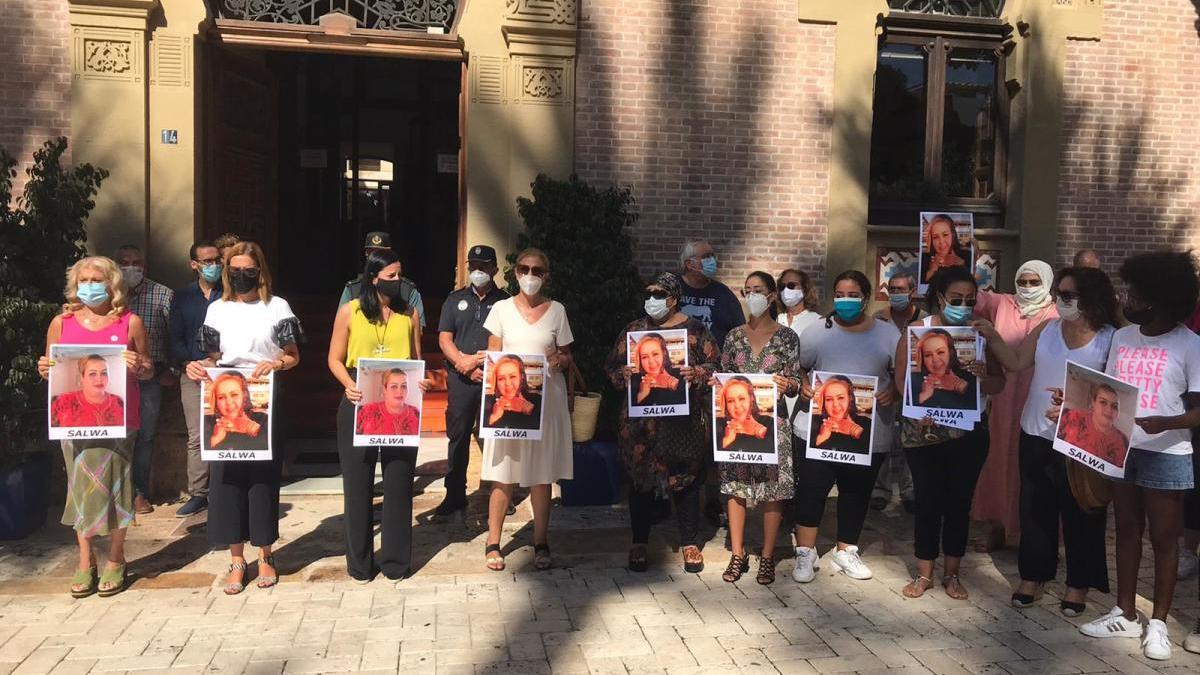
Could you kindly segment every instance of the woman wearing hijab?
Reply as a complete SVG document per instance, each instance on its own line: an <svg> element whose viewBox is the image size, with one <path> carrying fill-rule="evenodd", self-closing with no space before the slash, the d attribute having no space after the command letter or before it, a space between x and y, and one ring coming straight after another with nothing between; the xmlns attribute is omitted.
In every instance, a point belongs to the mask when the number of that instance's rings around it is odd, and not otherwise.
<svg viewBox="0 0 1200 675"><path fill-rule="evenodd" d="M990 440L988 458L979 479L972 515L975 520L992 523L990 535L976 546L977 550L989 551L1017 541L1020 527L1019 504L1020 479L1017 447L1020 434L1020 418L1033 376L1033 370L1007 373L1004 390L992 397L989 416ZM997 333L1010 348L1018 350L1027 337L1044 322L1059 317L1050 293L1054 274L1049 264L1039 260L1032 260L1020 265L1015 276L1016 294L1008 294L980 291L974 313L992 323Z"/></svg>

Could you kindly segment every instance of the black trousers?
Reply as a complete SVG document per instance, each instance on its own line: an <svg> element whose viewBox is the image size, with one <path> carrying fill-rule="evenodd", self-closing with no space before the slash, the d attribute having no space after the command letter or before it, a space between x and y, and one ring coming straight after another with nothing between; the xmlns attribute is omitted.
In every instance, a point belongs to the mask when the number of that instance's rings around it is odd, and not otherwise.
<svg viewBox="0 0 1200 675"><path fill-rule="evenodd" d="M382 540L379 568L388 579L403 579L411 571L413 482L417 453L416 447L357 447L353 446L354 406L343 397L338 412L338 451L342 474L344 497L344 521L347 569L350 576L356 579L371 579L374 575L373 499L376 461L382 462L384 495L381 526Z"/></svg>
<svg viewBox="0 0 1200 675"><path fill-rule="evenodd" d="M209 500L207 526L209 540L212 545L223 548L248 541L257 547L273 545L278 538L279 501L282 461L280 449L275 447L272 460L250 461L209 461Z"/></svg>
<svg viewBox="0 0 1200 675"><path fill-rule="evenodd" d="M444 479L447 499L465 498L467 482L467 472L469 461L471 437L476 434L479 419L482 396L482 383L465 383L456 371L447 368L448 399L446 415L448 446L448 472Z"/></svg>
<svg viewBox="0 0 1200 675"><path fill-rule="evenodd" d="M679 546L697 545L700 513L700 496L703 491L704 479L703 475L687 487L671 494L679 532ZM657 500L653 491L636 491L631 487L629 494L629 509L633 544L644 544L648 542L650 531L655 518Z"/></svg>
<svg viewBox="0 0 1200 675"><path fill-rule="evenodd" d="M1020 577L1025 581L1046 582L1056 578L1058 565L1060 519L1066 555L1067 585L1073 588L1094 588L1105 593L1109 592L1107 559L1105 544L1107 509L1091 514L1083 512L1071 493L1066 472L1069 459L1054 450L1051 441L1021 432L1019 443L1020 503L1021 536L1018 561Z"/></svg>
<svg viewBox="0 0 1200 675"><path fill-rule="evenodd" d="M795 497L791 500L794 524L803 527L818 527L823 517L826 502L831 489L836 484L838 489L837 510L837 541L852 545L857 545L867 514L870 498L879 472L885 459L886 454L873 454L871 465L865 466L810 459L804 456L800 439L796 438L794 442L797 449L793 461Z"/></svg>
<svg viewBox="0 0 1200 675"><path fill-rule="evenodd" d="M965 555L969 532L971 506L979 476L988 454L989 438L987 427L979 423L976 428L961 438L932 445L904 449L913 479L915 505L914 552L918 560L936 560L940 549L946 556L959 557Z"/></svg>

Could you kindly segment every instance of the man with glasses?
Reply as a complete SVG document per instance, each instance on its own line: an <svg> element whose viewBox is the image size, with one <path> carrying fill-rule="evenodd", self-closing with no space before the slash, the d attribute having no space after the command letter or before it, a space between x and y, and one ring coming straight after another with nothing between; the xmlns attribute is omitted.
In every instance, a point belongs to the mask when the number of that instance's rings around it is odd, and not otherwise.
<svg viewBox="0 0 1200 675"><path fill-rule="evenodd" d="M416 310L419 322L422 329L426 328L426 321L422 297L412 280L402 276L400 276L401 286L400 297L404 298L408 305ZM364 257L376 250L392 250L391 237L386 231L368 232L364 244ZM339 308L351 300L359 297L361 286L361 275L346 282L338 304Z"/></svg>
<svg viewBox="0 0 1200 675"><path fill-rule="evenodd" d="M893 444L878 474L869 504L873 510L884 510L893 497L893 485L898 486L903 507L908 514L916 511L912 479L908 464L900 444L901 436L897 427L893 434ZM919 324L928 314L912 299L916 288L916 278L911 272L897 272L888 279L888 306L877 311L874 316L878 320L891 323L896 326L902 336L906 336L908 325ZM898 424L899 420L895 419L895 407L880 408L880 422Z"/></svg>
<svg viewBox="0 0 1200 675"><path fill-rule="evenodd" d="M717 259L713 248L706 240L692 240L685 243L680 255L682 295L680 305L680 312L699 320L712 331L719 345L723 346L726 334L732 329L745 323L745 317L737 297L725 284L715 280L717 272Z"/></svg>
<svg viewBox="0 0 1200 675"><path fill-rule="evenodd" d="M466 507L466 479L471 439L479 419L483 392L482 366L490 335L483 327L493 304L510 296L495 285L493 278L498 271L496 252L491 246L477 245L469 249L467 259L469 284L449 294L442 308L439 323L439 346L444 356L447 375L448 399L446 414L448 445L448 472L445 478L446 497L434 512L440 517L451 516Z"/></svg>
<svg viewBox="0 0 1200 675"><path fill-rule="evenodd" d="M197 242L189 248L190 267L197 277L196 281L176 290L170 310L168 343L169 355L179 378L181 400L188 432L187 455L188 500L176 513L176 517L186 517L202 511L208 507L208 469L200 454L200 384L181 372L182 364L205 359L207 355L200 349L197 335L204 322L209 305L222 296L222 257L215 243L206 240Z"/></svg>

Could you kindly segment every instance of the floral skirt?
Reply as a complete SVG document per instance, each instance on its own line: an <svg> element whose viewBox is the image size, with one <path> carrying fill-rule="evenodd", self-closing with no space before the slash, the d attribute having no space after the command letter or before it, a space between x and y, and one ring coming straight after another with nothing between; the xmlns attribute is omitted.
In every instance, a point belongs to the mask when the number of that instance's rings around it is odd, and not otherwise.
<svg viewBox="0 0 1200 675"><path fill-rule="evenodd" d="M66 502L61 522L87 537L109 535L112 531L129 527L134 521L132 473L132 438L91 440L63 440L61 444L68 480Z"/></svg>
<svg viewBox="0 0 1200 675"><path fill-rule="evenodd" d="M793 437L790 424L786 419L776 418L778 445L778 465L770 465L722 462L716 462L719 469L722 494L746 500L747 506L751 507L758 502L782 501L791 499L794 495L794 483L792 467L792 449Z"/></svg>

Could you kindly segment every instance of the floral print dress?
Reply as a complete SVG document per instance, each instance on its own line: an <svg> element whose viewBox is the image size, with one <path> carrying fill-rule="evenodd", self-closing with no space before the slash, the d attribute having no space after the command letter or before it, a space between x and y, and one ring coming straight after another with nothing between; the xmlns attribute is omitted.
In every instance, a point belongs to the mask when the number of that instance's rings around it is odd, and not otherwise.
<svg viewBox="0 0 1200 675"><path fill-rule="evenodd" d="M718 462L722 494L745 499L748 507L760 502L788 500L794 496L794 485L792 467L792 434L790 421L776 414L779 464L775 465ZM728 333L721 355L719 373L760 373L777 374L794 381L799 387L799 337L788 327L779 327L757 356L753 352L745 326L739 326ZM776 411L784 409L777 404Z"/></svg>
<svg viewBox="0 0 1200 675"><path fill-rule="evenodd" d="M622 396L619 432L619 442L623 463L631 481L633 489L640 492L654 491L657 496L663 497L692 485L702 471L705 457L711 447L709 428L709 389L702 384L690 386L690 411L687 416L667 417L629 418L626 398ZM615 388L623 392L627 387L624 375L627 359L628 332L687 329L688 335L688 364L704 372L695 380L704 383L710 374L716 371L719 349L713 334L699 320L689 317L685 323L668 327L656 325L646 316L631 322L619 336L605 364L605 370Z"/></svg>

